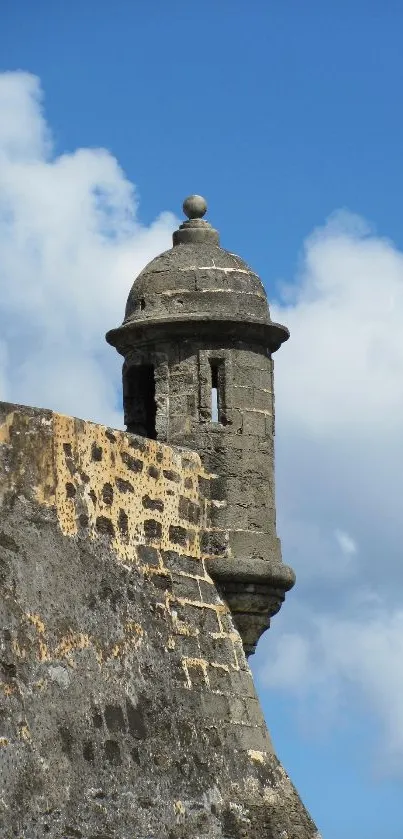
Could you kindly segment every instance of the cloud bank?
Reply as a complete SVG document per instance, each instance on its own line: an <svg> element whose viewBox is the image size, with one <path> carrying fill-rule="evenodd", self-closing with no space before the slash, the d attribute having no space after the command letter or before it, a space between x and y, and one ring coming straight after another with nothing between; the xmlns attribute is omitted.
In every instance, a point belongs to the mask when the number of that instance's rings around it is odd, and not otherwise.
<svg viewBox="0 0 403 839"><path fill-rule="evenodd" d="M104 149L78 149L73 154L53 155L51 133L44 117L39 79L27 73L0 74L0 286L1 290L0 395L5 400L44 406L119 426L122 422L119 407L116 403L116 387L121 361L102 340L103 333L121 322L128 290L134 277L156 253L170 246L170 236L176 220L170 213L162 213L148 229L137 218L138 202L136 192L111 154Z"/></svg>
<svg viewBox="0 0 403 839"><path fill-rule="evenodd" d="M403 760L403 474L403 329L403 254L390 242L377 236L363 220L345 212L337 213L305 242L296 280L282 289L282 300L273 309L274 318L290 326L292 339L276 357L277 471L279 526L285 560L295 567L299 586L261 644L255 667L262 684L296 696L300 703L333 726L341 722L346 706L374 716L378 723L377 762L382 761L383 770L402 774Z"/></svg>
<svg viewBox="0 0 403 839"><path fill-rule="evenodd" d="M403 419L403 256L392 242L379 238L363 220L345 212L336 214L305 242L296 278L282 287L280 302L272 306L273 318L289 325L293 339L281 349L276 360L277 447L277 496L284 560L296 568L299 585L260 644L254 666L261 684L315 704L315 713L331 714L333 726L346 701L372 714L382 727L379 745L386 765L399 772L403 756L403 569L402 544L403 458L401 454ZM133 278L153 256L170 246L170 235L177 222L171 214L163 213L147 228L138 219L138 196L110 152L100 149L82 149L56 157L44 115L39 80L28 73L0 74L0 399L47 407L120 427L120 358L103 343L102 333L122 320L124 301Z"/></svg>

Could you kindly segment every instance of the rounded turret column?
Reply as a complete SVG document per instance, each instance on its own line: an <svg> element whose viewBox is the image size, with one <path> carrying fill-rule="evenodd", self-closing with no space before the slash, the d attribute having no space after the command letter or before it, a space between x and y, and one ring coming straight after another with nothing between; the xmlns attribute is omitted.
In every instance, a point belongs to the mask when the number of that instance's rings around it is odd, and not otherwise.
<svg viewBox="0 0 403 839"><path fill-rule="evenodd" d="M274 478L274 421L273 354L289 336L287 328L271 321L266 294L261 280L239 257L221 248L218 233L204 218L208 205L201 196L193 195L185 200L183 208L187 218L173 235L173 248L153 260L135 280L129 295L123 325L107 333L107 340L124 356L123 375L123 394L125 421L128 431L198 451L206 468L213 476L209 519L202 537L202 547L209 573L214 578L229 606L247 652L253 652L258 639L282 604L285 594L295 583L294 571L282 563L280 543L276 533Z"/></svg>

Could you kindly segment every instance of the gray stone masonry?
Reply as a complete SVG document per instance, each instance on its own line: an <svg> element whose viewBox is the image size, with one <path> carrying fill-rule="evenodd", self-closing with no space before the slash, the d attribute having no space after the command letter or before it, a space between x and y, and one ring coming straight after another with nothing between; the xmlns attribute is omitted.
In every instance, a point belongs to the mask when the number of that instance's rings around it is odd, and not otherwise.
<svg viewBox="0 0 403 839"><path fill-rule="evenodd" d="M9 839L318 839L316 828L274 753L241 643L230 612L207 571L200 544L210 508L209 477L195 453L46 411L0 404L0 836ZM246 584L242 596L254 599L254 590ZM249 620L244 632L253 634L253 623ZM242 623L250 604L243 603Z"/></svg>
<svg viewBox="0 0 403 839"><path fill-rule="evenodd" d="M173 236L174 247L148 264L132 285L122 326L109 332L106 339L124 356L123 381L125 421L129 431L197 451L206 469L213 477L210 487L212 504L209 526L202 541L203 554L212 575L231 609L248 654L254 651L258 640L294 583L293 571L282 563L280 543L276 533L274 485L274 421L273 354L288 337L287 328L271 321L265 290L259 277L237 256L221 248L217 232L203 218L207 203L199 196L191 196L183 205L188 218Z"/></svg>

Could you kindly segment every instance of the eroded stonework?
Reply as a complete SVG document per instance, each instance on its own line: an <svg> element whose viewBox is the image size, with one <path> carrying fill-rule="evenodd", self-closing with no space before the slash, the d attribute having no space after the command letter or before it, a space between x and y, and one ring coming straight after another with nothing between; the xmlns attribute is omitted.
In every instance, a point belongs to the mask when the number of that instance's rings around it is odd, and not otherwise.
<svg viewBox="0 0 403 839"><path fill-rule="evenodd" d="M259 277L240 257L220 247L218 232L201 217L208 207L202 196L190 196L183 204L188 218L173 235L173 247L152 260L134 281L128 296L123 323L107 333L106 339L123 357L123 399L125 422L128 431L176 446L184 446L199 453L204 466L214 477L211 529L203 547L209 570L231 610L247 654L253 653L261 635L268 627L295 581L294 571L282 562L281 547L276 531L274 468L274 420L273 355L289 336L288 328L272 321L265 289Z"/></svg>
<svg viewBox="0 0 403 839"><path fill-rule="evenodd" d="M0 716L0 836L22 839L207 839L318 839L316 829L274 753L239 636L228 609L206 569L201 543L209 531L212 505L209 479L197 454L45 411L2 404L0 410L0 581L1 585Z"/></svg>

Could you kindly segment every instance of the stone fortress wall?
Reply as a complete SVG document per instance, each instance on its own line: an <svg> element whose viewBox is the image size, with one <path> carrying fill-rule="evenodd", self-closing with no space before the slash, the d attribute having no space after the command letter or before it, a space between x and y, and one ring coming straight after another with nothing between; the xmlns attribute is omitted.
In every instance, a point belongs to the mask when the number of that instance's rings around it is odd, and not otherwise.
<svg viewBox="0 0 403 839"><path fill-rule="evenodd" d="M315 827L273 751L239 635L228 608L208 572L204 553L214 521L210 478L196 453L47 411L0 404L0 583L1 587L0 710L0 836L6 839L216 839L319 839Z"/></svg>

